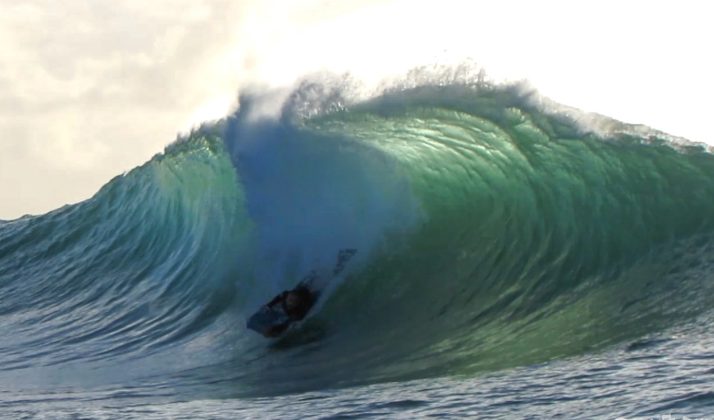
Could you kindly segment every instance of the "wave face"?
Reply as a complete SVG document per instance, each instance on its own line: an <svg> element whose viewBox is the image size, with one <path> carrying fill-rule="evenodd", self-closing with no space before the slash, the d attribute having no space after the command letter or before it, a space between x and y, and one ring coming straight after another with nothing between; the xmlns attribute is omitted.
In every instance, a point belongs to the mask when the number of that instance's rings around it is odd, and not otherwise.
<svg viewBox="0 0 714 420"><path fill-rule="evenodd" d="M585 353L690 321L710 308L714 294L714 158L704 147L676 141L662 133L542 103L520 87L451 84L391 90L371 99L346 103L334 92L309 86L295 90L277 118L259 116L260 97L242 98L240 111L227 119L201 127L142 166L111 181L89 200L39 216L0 223L0 334L0 382L4 388L82 385L94 388L143 384L166 395L263 395L329 387L491 371ZM326 289L317 309L303 324L275 342L245 330L245 318L273 295L292 286L309 271L329 272L340 247L360 250L339 279L324 275ZM595 132L582 122L588 119L601 129Z"/></svg>

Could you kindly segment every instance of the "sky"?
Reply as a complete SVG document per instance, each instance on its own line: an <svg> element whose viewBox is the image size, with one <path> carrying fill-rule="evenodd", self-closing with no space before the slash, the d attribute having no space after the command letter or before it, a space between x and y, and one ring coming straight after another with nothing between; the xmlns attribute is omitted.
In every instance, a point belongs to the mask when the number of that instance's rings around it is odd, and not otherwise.
<svg viewBox="0 0 714 420"><path fill-rule="evenodd" d="M633 123L640 123L692 140L714 144L708 116L714 91L714 58L710 51L714 33L708 2L688 0L652 1L535 1L296 0L63 0L0 0L0 219L11 219L26 214L41 214L62 205L87 199L111 178L141 164L194 125L229 114L242 90L292 85L298 78L317 72L348 73L369 85L401 75L415 67L476 62L495 80L526 80L542 94L559 102Z"/></svg>

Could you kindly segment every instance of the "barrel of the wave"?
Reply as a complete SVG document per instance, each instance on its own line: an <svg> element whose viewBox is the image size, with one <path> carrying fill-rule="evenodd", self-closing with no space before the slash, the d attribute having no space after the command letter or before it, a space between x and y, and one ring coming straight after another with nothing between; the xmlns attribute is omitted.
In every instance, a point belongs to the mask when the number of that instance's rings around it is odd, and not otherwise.
<svg viewBox="0 0 714 420"><path fill-rule="evenodd" d="M305 126L319 135L352 138L386 155L405 176L425 215L422 225L401 245L388 247L360 277L361 286L346 284L350 292L361 293L356 301L371 311L365 326L375 322L395 333L414 335L401 340L426 353L431 346L454 346L453 356L472 364L480 352L494 355L512 344L512 351L532 345L529 360L536 360L554 352L576 352L602 339L601 330L583 331L578 324L620 325L614 314L600 314L573 303L604 299L644 280L630 273L654 253L665 253L670 244L713 231L714 219L714 159L702 146L677 147L662 134L653 131L641 136L621 123L611 122L616 129L604 135L586 130L579 121L543 108L517 92L506 90L474 90L436 87L395 93L347 109L307 120ZM545 338L556 323L559 334L570 337L562 346ZM623 283L610 290L611 282Z"/></svg>

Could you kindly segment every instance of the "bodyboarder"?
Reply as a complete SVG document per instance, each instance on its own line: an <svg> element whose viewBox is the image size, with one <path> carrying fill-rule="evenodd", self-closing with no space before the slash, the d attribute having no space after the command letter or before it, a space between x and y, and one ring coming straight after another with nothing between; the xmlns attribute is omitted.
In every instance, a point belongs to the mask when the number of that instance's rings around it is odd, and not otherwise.
<svg viewBox="0 0 714 420"><path fill-rule="evenodd" d="M299 282L295 288L282 292L258 310L247 322L247 327L256 331L267 337L276 337L283 333L292 324L305 318L320 296L320 291L316 287L320 277L313 271ZM353 249L344 249L339 251L336 265L332 272L333 278L342 272L347 262L356 254L357 250Z"/></svg>

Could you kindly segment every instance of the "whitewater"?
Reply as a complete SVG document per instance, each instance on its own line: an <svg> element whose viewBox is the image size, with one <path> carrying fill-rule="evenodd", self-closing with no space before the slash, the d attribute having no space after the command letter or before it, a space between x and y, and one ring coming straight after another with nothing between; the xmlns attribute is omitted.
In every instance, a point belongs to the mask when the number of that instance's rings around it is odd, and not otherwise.
<svg viewBox="0 0 714 420"><path fill-rule="evenodd" d="M258 91L241 96L239 109L229 117L197 127L143 165L113 179L88 200L41 215L0 222L0 415L9 418L232 418L482 417L649 418L667 415L710 418L714 412L712 306L714 298L714 158L708 146L557 104L523 85L449 80L390 87L359 99L344 85L307 81L297 87L275 108L275 95ZM359 252L338 277L330 278L317 305L305 321L278 340L268 340L244 328L246 319L261 305L314 270L327 278L339 249L355 248Z"/></svg>

